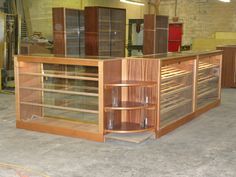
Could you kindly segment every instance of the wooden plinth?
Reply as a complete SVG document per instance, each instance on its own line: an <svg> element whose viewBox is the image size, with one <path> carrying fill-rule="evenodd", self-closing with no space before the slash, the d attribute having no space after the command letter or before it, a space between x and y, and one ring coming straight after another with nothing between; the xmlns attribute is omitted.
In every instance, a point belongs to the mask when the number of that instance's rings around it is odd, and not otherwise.
<svg viewBox="0 0 236 177"><path fill-rule="evenodd" d="M16 121L16 127L19 128L34 131L46 133L49 133L59 135L68 136L77 138L81 138L95 141L100 142L104 142L104 137L103 135L98 133L85 131L77 130L76 129L76 128L67 127L53 124L54 123L48 123L40 121L30 121L32 122L26 121L28 122L20 121Z"/></svg>

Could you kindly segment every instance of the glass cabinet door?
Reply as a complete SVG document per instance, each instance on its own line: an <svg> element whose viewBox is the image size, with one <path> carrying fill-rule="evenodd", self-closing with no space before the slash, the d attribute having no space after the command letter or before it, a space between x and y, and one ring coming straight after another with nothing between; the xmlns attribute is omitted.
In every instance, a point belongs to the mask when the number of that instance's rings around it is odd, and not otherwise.
<svg viewBox="0 0 236 177"><path fill-rule="evenodd" d="M79 12L78 10L66 9L65 8L66 28L66 54L71 55L79 55L79 50L80 46L79 39L79 31L80 33L79 24Z"/></svg>
<svg viewBox="0 0 236 177"><path fill-rule="evenodd" d="M99 52L99 56L110 56L110 9L106 8L99 8L99 27L98 31L99 33Z"/></svg>
<svg viewBox="0 0 236 177"><path fill-rule="evenodd" d="M217 100L218 99L219 99L219 81L220 67L220 58L217 57L219 56L210 56L205 58L199 59L198 69L198 73L197 92L197 108L200 108Z"/></svg>
<svg viewBox="0 0 236 177"><path fill-rule="evenodd" d="M164 127L169 124L193 112L193 80L194 62L195 61L191 60L189 61L185 61L168 65L165 65L161 67L161 90L160 111L160 128Z"/></svg>
<svg viewBox="0 0 236 177"><path fill-rule="evenodd" d="M124 56L125 40L124 42L125 30L125 20L126 22L125 12L124 10L112 9L111 10L111 56L117 56L121 57Z"/></svg>

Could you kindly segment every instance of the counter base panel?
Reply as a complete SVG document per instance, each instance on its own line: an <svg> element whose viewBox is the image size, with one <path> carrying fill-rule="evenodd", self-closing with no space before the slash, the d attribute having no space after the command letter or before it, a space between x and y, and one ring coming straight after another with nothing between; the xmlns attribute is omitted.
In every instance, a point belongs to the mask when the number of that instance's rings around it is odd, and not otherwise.
<svg viewBox="0 0 236 177"><path fill-rule="evenodd" d="M47 121L30 121L24 122L26 121L21 121L17 120L16 123L16 128L24 129L34 131L40 132L53 134L72 137L79 138L81 138L95 141L100 142L104 142L104 138L103 134L99 134L99 132L95 132L83 131L82 130L70 127L60 126L60 123L57 121L54 122L49 124ZM63 124L62 122L61 124Z"/></svg>

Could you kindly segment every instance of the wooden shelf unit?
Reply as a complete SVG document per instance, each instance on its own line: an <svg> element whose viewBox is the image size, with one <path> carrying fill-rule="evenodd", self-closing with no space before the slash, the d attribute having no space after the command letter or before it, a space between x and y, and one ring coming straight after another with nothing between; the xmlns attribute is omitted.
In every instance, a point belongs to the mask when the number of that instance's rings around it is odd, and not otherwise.
<svg viewBox="0 0 236 177"><path fill-rule="evenodd" d="M107 138L126 139L132 136L132 141L149 137L154 134L159 137L173 130L203 113L219 105L221 97L221 66L222 56L220 51L213 51L202 53L189 53L169 54L164 57L158 55L133 58L106 58L102 59L94 58L71 58L28 56L15 56L15 63L16 93L16 115L17 113L16 126L19 128L75 137L79 137L102 142ZM134 138L136 133L141 137Z"/></svg>
<svg viewBox="0 0 236 177"><path fill-rule="evenodd" d="M147 115L147 111L156 111L156 103L149 103L148 101L152 99L149 96L146 89L150 89L151 90L155 89L156 83L152 81L127 80L126 80L121 81L117 82L105 83L105 89L106 87L105 93L110 96L109 100L112 104L105 104L105 111L108 115L106 118L106 123L107 127L104 132L117 133L129 133L149 131L155 129L154 125L149 125L149 119ZM141 93L138 99L128 98L130 94ZM136 118L138 110L141 115L138 115L138 119ZM114 103L114 98L114 97L118 97L115 100L118 103ZM122 88L125 88L125 90L122 91ZM122 99L126 100L128 101L122 101ZM128 90L132 90L132 93ZM131 113L127 113L128 110ZM120 77L122 74L120 72Z"/></svg>
<svg viewBox="0 0 236 177"><path fill-rule="evenodd" d="M99 7L94 7L85 7L85 45L86 43L85 53L86 55L95 56L103 56L124 57L125 55L125 36L126 24L125 26L126 20L126 10L117 8Z"/></svg>
<svg viewBox="0 0 236 177"><path fill-rule="evenodd" d="M77 55L82 55L82 57L85 53L84 30L84 11L77 9L73 9L61 7L57 7L52 9L53 21L53 36L54 46L53 53L56 55L66 55L64 56L72 55L76 56Z"/></svg>
<svg viewBox="0 0 236 177"><path fill-rule="evenodd" d="M168 25L169 27L168 20L168 16L157 15L157 16L153 14L148 14L144 15L144 31L143 50L143 54L146 55L162 53L167 53L168 51Z"/></svg>

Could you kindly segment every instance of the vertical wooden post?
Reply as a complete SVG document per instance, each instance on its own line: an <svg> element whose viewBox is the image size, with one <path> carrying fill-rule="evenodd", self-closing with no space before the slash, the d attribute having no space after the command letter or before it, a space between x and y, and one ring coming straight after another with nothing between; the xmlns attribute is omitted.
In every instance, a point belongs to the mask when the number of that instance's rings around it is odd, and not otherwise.
<svg viewBox="0 0 236 177"><path fill-rule="evenodd" d="M156 114L156 126L155 128L156 136L157 138L157 133L160 129L160 118L161 104L160 106L161 102L161 60L158 60L158 65L157 82L156 88L157 94L157 104L156 111L157 109Z"/></svg>
<svg viewBox="0 0 236 177"><path fill-rule="evenodd" d="M17 57L14 57L14 66L15 82L15 95L16 103L15 101L16 109L16 120L19 121L20 121L20 102L19 87L19 64L17 60Z"/></svg>
<svg viewBox="0 0 236 177"><path fill-rule="evenodd" d="M197 92L198 88L197 90L198 84L198 72L199 60L199 56L197 55L195 60L194 61L194 66L193 81L193 99L192 106L193 112L195 112L197 108Z"/></svg>
<svg viewBox="0 0 236 177"><path fill-rule="evenodd" d="M217 58L218 56L220 60L219 67L219 80L218 89L219 93L218 94L218 98L221 99L221 89L222 75L222 54L217 56Z"/></svg>
<svg viewBox="0 0 236 177"><path fill-rule="evenodd" d="M104 65L103 61L99 61L98 64L98 74L99 78L98 83L99 90L98 91L99 95L98 99L99 109L98 119L99 134L104 134L104 70L103 63Z"/></svg>

